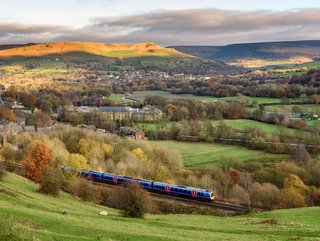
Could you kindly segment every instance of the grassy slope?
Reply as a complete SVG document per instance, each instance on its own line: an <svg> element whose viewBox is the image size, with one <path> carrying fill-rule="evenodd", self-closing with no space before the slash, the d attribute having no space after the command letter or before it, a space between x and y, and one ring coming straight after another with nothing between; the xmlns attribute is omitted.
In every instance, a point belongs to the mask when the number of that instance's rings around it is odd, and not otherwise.
<svg viewBox="0 0 320 241"><path fill-rule="evenodd" d="M37 188L36 185L20 177L10 174L0 185L20 193L15 198L0 192L0 216L10 214L16 222L20 223L20 233L25 232L41 240L86 241L103 240L107 241L116 240L162 241L167 240L237 240L241 241L248 240L316 240L320 235L320 208L310 208L290 210L284 210L267 213L255 214L246 216L230 217L201 216L197 215L147 215L146 220L138 220L121 217L117 211L89 203L85 203L65 194L58 198L48 197L35 192ZM261 222L269 218L275 218L280 221L278 225L261 224ZM98 213L102 210L107 210L110 214L106 217L99 217ZM68 215L61 215L62 210L68 210ZM9 241L0 236L0 240Z"/></svg>
<svg viewBox="0 0 320 241"><path fill-rule="evenodd" d="M53 42L51 43L42 43L29 46L24 46L10 49L0 50L0 57L9 57L20 56L24 57L39 56L74 53L76 52L81 53L86 53L103 56L109 57L124 58L141 57L148 56L167 57L190 58L194 58L194 57L180 52L173 49L164 48L151 42L138 44L110 44L87 42Z"/></svg>
<svg viewBox="0 0 320 241"><path fill-rule="evenodd" d="M153 141L150 143L158 146L162 146L175 149L180 152L184 162L184 165L190 167L199 167L220 166L223 162L234 161L246 161L255 160L260 161L265 163L270 162L278 161L287 157L284 155L270 154L262 151L254 150L247 149L242 147L225 145L205 143L180 142L178 141Z"/></svg>

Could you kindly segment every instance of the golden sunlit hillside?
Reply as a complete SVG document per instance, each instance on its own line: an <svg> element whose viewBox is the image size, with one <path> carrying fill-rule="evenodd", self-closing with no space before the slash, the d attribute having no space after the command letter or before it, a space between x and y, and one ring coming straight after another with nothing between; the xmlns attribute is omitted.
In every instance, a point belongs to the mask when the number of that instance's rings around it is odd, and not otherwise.
<svg viewBox="0 0 320 241"><path fill-rule="evenodd" d="M88 42L53 42L51 43L43 43L26 46L17 47L3 50L0 51L0 57L5 57L3 58L18 56L25 57L40 56L61 54L76 53L86 53L108 57L122 58L141 57L145 56L164 57L168 57L189 58L194 57L183 53L171 48L165 48L156 44L152 42L149 42L137 44L111 44Z"/></svg>

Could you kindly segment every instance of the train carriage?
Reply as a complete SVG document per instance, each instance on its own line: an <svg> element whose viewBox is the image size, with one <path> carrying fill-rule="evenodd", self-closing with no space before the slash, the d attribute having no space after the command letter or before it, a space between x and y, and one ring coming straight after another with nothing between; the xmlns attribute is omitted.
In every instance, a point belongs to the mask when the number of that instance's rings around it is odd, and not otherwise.
<svg viewBox="0 0 320 241"><path fill-rule="evenodd" d="M70 167L64 166L60 168L64 172L75 172L84 178L97 182L101 182L109 184L118 185L122 185L139 184L143 188L149 191L161 193L169 195L179 196L187 198L195 199L203 201L213 201L215 197L214 193L212 191L203 189L174 185L166 183L152 181L148 180L116 175L108 173L102 173L94 171L82 170L77 170Z"/></svg>
<svg viewBox="0 0 320 241"><path fill-rule="evenodd" d="M181 186L164 183L157 182L153 182L153 190L157 192L164 193L172 195L181 196L185 197L190 198L207 201L212 201L214 200L214 196L213 191L196 188Z"/></svg>

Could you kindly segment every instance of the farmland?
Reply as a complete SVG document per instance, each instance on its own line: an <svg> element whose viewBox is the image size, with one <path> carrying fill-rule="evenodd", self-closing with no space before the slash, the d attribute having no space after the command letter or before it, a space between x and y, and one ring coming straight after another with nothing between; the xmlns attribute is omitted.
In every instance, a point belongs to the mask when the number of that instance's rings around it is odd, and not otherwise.
<svg viewBox="0 0 320 241"><path fill-rule="evenodd" d="M225 145L206 143L178 142L180 141L152 141L151 144L177 150L180 152L185 166L188 167L207 167L220 166L225 163L236 161L259 161L265 163L272 163L284 159L286 159L287 155L282 155L270 154L262 151L252 150L247 149L242 147Z"/></svg>
<svg viewBox="0 0 320 241"><path fill-rule="evenodd" d="M320 224L319 220L320 208L307 208L275 211L266 213L252 214L245 216L226 217L191 215L147 215L144 220L139 220L121 217L117 210L81 201L69 195L64 193L58 198L46 196L36 192L38 186L23 178L10 174L0 183L2 190L9 190L17 196L0 193L0 224L4 227L0 231L0 240L8 240L5 234L4 217L9 214L14 224L15 234L27 238L24 240L32 240L32 236L42 241L61 240L67 241L122 240L185 240L260 240L316 240L320 235ZM97 214L102 210L107 210L109 214L107 217L101 217ZM271 219L276 220L279 224L272 225L267 222ZM67 211L67 215L61 214L63 210Z"/></svg>

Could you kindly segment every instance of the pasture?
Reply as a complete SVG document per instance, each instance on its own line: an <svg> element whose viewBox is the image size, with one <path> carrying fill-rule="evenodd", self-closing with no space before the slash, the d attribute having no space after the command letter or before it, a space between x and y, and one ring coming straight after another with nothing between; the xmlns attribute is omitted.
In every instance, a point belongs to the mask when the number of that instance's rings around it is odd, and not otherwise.
<svg viewBox="0 0 320 241"><path fill-rule="evenodd" d="M0 240L16 240L67 241L154 241L165 241L220 240L235 240L244 241L251 240L276 241L299 240L317 240L320 236L320 207L285 210L231 217L206 216L202 215L146 215L146 219L140 220L121 217L119 211L109 208L82 201L67 194L63 193L58 198L46 196L37 192L38 186L32 182L20 177L11 174L6 177L4 181L0 181L1 190L10 190L11 195L0 191ZM103 217L98 215L102 210L106 210L110 215ZM272 225L267 221L274 218L279 223ZM17 238L13 236L7 237L9 232L26 239ZM4 222L11 219L14 226L13 230L10 229L10 222ZM64 210L68 211L66 215L61 214Z"/></svg>
<svg viewBox="0 0 320 241"><path fill-rule="evenodd" d="M182 157L183 161L185 167L209 167L220 166L227 163L237 161L257 161L265 163L274 163L287 158L287 155L272 154L261 151L255 150L251 150L243 147L227 145L207 143L195 142L166 141L150 141L150 143L157 146L161 146L179 151Z"/></svg>

